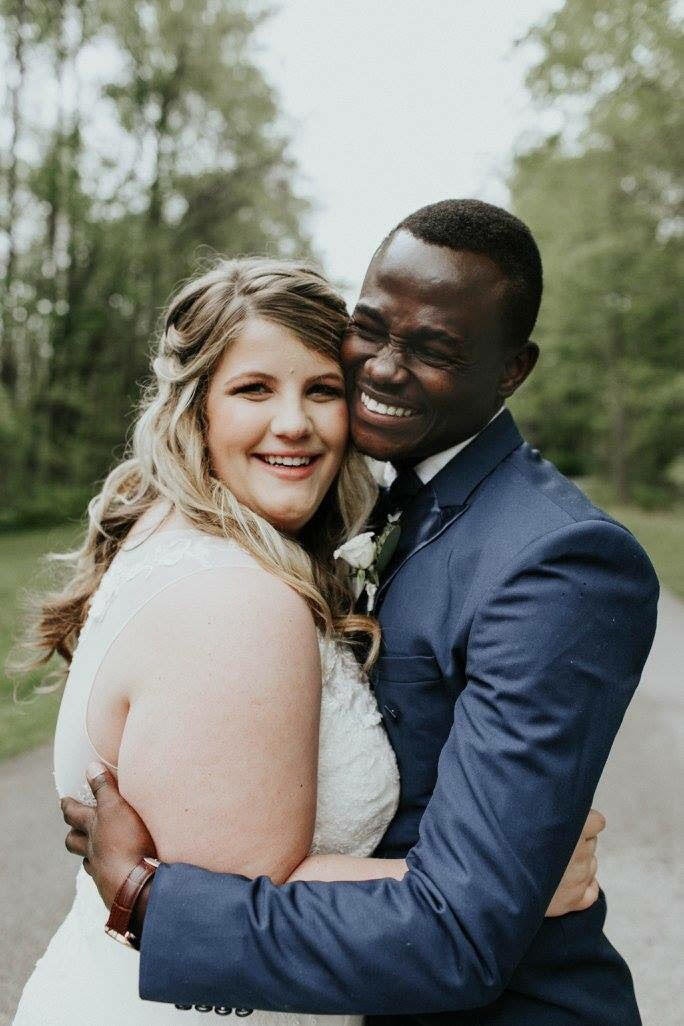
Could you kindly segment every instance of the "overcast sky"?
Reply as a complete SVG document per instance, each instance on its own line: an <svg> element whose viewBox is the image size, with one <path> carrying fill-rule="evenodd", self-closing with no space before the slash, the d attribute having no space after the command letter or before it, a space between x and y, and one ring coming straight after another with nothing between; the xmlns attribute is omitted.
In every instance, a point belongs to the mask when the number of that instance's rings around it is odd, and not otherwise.
<svg viewBox="0 0 684 1026"><path fill-rule="evenodd" d="M476 196L505 206L508 200L505 179L514 145L522 134L534 132L539 119L529 103L522 80L532 54L513 50L513 43L528 27L562 5L562 0L368 0L281 0L281 10L260 30L261 62L279 94L301 173L300 190L317 204L310 228L329 275L348 284L348 297L353 300L372 252L386 232L407 213L428 202L447 197Z"/></svg>

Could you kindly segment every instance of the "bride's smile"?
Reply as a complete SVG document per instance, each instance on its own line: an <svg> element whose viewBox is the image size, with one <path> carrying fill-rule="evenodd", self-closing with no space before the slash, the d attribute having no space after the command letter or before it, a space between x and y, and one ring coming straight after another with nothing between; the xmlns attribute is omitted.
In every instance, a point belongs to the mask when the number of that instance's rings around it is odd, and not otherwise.
<svg viewBox="0 0 684 1026"><path fill-rule="evenodd" d="M348 439L348 418L342 373L335 361L305 345L292 330L260 317L248 318L238 338L227 349L210 382L206 402L207 442L213 473L223 481L238 500L290 535L300 530L313 515L338 473Z"/></svg>

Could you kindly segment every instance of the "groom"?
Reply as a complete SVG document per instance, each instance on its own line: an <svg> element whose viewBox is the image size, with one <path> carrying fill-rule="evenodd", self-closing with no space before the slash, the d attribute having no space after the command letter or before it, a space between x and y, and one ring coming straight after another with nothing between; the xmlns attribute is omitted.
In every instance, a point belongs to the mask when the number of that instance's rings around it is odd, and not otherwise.
<svg viewBox="0 0 684 1026"><path fill-rule="evenodd" d="M630 534L596 507L522 439L504 404L533 370L539 351L530 339L542 292L541 261L529 229L507 212L475 200L438 202L409 216L385 239L372 259L342 352L348 378L354 440L366 454L392 463L386 509L402 508L400 540L376 596L384 646L374 674L375 692L401 772L401 803L376 855L407 858L409 871L402 880L277 886L181 865L162 865L136 907L138 931L143 921L140 980L141 997L159 1001L332 1013L367 1012L383 1023L428 1021L485 1026L636 1026L640 1022L628 968L601 932L606 910L603 895L589 910L550 920L543 915L569 858L654 636L658 587L650 562ZM69 849L88 857L90 871L109 902L125 875L150 848L145 828L105 776L96 780L97 814L65 801Z"/></svg>

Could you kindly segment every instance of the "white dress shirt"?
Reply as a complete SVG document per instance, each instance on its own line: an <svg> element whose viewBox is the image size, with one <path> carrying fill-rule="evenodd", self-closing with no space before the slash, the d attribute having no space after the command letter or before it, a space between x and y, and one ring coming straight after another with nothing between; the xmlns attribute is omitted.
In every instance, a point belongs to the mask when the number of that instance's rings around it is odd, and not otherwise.
<svg viewBox="0 0 684 1026"><path fill-rule="evenodd" d="M458 453L467 447L482 431L447 449L428 457L419 463L413 468L424 485L429 481ZM389 462L384 463L377 461L369 460L370 469L377 482L383 487L388 488L397 476L397 469ZM504 411L505 407L502 405L492 418L487 422L486 427Z"/></svg>

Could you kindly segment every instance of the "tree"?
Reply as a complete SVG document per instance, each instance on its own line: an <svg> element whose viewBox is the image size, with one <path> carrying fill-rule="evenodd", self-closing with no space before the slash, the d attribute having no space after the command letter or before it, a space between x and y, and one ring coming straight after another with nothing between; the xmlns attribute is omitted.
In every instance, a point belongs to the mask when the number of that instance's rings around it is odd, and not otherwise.
<svg viewBox="0 0 684 1026"><path fill-rule="evenodd" d="M567 0L562 8L525 38L542 53L529 72L527 83L537 103L560 110L562 129L517 156L510 184L514 205L540 241L546 272L546 294L538 328L544 354L533 387L519 398L518 409L531 435L571 473L606 473L619 500L654 497L667 481L667 470L684 443L683 378L675 372L681 364L681 303L676 283L682 260L681 175L683 160L682 85L678 70L683 37L668 2L638 0Z"/></svg>
<svg viewBox="0 0 684 1026"><path fill-rule="evenodd" d="M148 351L167 295L210 252L310 255L310 242L301 225L309 205L294 190L295 169L279 121L278 100L253 59L254 32L264 16L247 0L133 0L125 6L111 0L0 0L0 42L18 69L5 96L3 115L11 125L10 141L31 140L22 162L15 146L3 155L4 218L3 317L12 330L3 332L0 410L0 456L9 471L0 483L0 506L8 523L19 518L55 517L76 511L121 448L130 411L147 368ZM21 93L37 87L53 99L49 126L21 103ZM108 74L91 72L101 54Z"/></svg>

